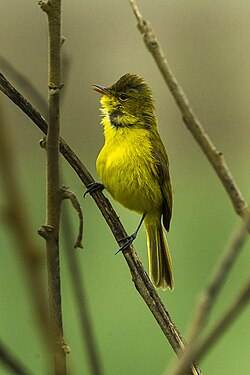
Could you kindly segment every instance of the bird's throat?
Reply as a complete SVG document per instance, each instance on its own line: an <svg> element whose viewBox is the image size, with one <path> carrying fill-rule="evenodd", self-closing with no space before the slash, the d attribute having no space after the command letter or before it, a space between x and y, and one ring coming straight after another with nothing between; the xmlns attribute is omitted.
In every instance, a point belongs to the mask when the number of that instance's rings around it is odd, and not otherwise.
<svg viewBox="0 0 250 375"><path fill-rule="evenodd" d="M109 115L109 119L110 123L113 128L118 128L126 126L125 116L124 113L123 113L117 109L112 111L107 115Z"/></svg>
<svg viewBox="0 0 250 375"><path fill-rule="evenodd" d="M108 113L108 119L109 121L111 126L116 129L123 128L128 127L126 128L133 126L138 123L138 118L126 112L123 112L119 109L114 109L116 110L110 111Z"/></svg>

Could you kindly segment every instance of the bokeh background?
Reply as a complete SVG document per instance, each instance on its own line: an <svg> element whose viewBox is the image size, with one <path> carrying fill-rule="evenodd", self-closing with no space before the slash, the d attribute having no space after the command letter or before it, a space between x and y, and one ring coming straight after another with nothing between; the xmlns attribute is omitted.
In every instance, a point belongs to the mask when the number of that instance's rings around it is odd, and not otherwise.
<svg viewBox="0 0 250 375"><path fill-rule="evenodd" d="M95 177L95 160L103 143L102 129L99 123L99 96L90 89L92 84L110 85L126 72L134 72L143 76L152 88L155 99L160 132L169 154L174 196L174 207L172 225L168 238L173 259L175 275L175 292L160 292L162 299L181 332L185 333L196 302L238 221L229 199L216 175L183 123L179 112L152 58L144 46L128 1L95 1L63 1L63 34L67 40L63 46L64 65L63 78L64 84L61 115L62 121L61 134ZM250 123L250 47L249 43L250 5L248 0L230 1L186 1L143 0L139 2L142 13L151 22L167 55L171 67L186 93L196 113L216 146L223 152L232 173L245 197L249 199ZM117 245L91 197L81 198L85 188L66 162L62 159L62 183L70 187L80 199L84 213L84 249L74 252L81 266L87 297L102 363L105 374L161 374L174 358L172 349L134 288L126 263L121 255L114 256ZM0 69L13 84L46 116L46 109L40 97L47 100L47 19L35 1L25 0L0 1ZM1 337L15 355L24 362L32 374L52 373L31 305L21 260L16 254L16 243L2 216L0 243L1 290L0 323ZM32 235L43 253L45 243L35 232L45 221L45 154L38 143L43 135L20 110L1 94L0 99L2 114L11 134L15 150L16 169L23 191L33 230ZM200 364L204 374L250 374L249 352L250 334L249 306ZM81 338L78 315L73 295L65 253L63 238L61 242L62 288L65 337L71 349L68 361L72 374L89 374L86 351ZM236 264L212 314L211 321L215 321L234 297L249 273L249 244L244 249ZM128 232L132 232L138 222L138 216L113 203ZM146 238L143 228L134 244L143 263L147 269ZM70 212L76 233L78 224L75 213ZM35 96L25 79L40 93ZM4 367L0 367L1 375L10 374ZM1 192L0 203L3 210L5 198Z"/></svg>

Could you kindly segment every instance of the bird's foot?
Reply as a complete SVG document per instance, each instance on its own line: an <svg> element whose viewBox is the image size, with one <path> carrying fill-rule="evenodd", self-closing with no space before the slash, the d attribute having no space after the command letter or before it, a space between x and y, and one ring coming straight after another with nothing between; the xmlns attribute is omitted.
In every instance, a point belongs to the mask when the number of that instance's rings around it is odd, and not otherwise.
<svg viewBox="0 0 250 375"><path fill-rule="evenodd" d="M119 240L117 241L120 242L125 242L115 254L115 255L120 252L124 250L130 246L133 242L135 239L142 224L147 213L146 211L145 211L142 216L138 226L136 229L131 235L126 237Z"/></svg>
<svg viewBox="0 0 250 375"><path fill-rule="evenodd" d="M87 187L87 189L83 196L84 198L88 193L92 194L93 192L100 191L104 190L104 185L100 183L96 182L92 182L94 183L90 183Z"/></svg>
<svg viewBox="0 0 250 375"><path fill-rule="evenodd" d="M115 255L129 247L133 242L135 239L137 235L137 232L139 231L135 231L132 235L125 237L117 241L120 243L120 242L124 242L124 243L118 250L115 254Z"/></svg>

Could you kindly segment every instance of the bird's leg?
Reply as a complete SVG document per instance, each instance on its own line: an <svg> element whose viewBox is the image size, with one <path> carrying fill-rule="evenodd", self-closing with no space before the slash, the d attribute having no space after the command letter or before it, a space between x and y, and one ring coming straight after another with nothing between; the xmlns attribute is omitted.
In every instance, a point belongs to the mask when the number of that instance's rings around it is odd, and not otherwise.
<svg viewBox="0 0 250 375"><path fill-rule="evenodd" d="M91 194L96 191L100 191L104 190L104 185L100 183L96 182L94 182L90 183L87 187L87 189L83 196L84 197L89 193Z"/></svg>
<svg viewBox="0 0 250 375"><path fill-rule="evenodd" d="M148 212L144 212L139 223L139 224L136 229L130 236L121 239L117 242L121 242L125 241L125 242L115 254L115 255L121 251L125 250L128 247L132 244L135 239L142 224L144 220L147 213Z"/></svg>

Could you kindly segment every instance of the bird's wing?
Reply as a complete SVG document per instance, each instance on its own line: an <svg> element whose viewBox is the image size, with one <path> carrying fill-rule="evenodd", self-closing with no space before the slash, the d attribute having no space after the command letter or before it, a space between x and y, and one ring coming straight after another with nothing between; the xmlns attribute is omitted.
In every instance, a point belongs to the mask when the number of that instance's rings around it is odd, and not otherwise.
<svg viewBox="0 0 250 375"><path fill-rule="evenodd" d="M163 196L163 222L164 226L167 231L169 230L171 217L172 213L172 191L169 172L169 165L168 158L166 153L165 148L160 138L158 137L157 142L153 142L153 154L156 161L156 168L157 176L161 189Z"/></svg>

